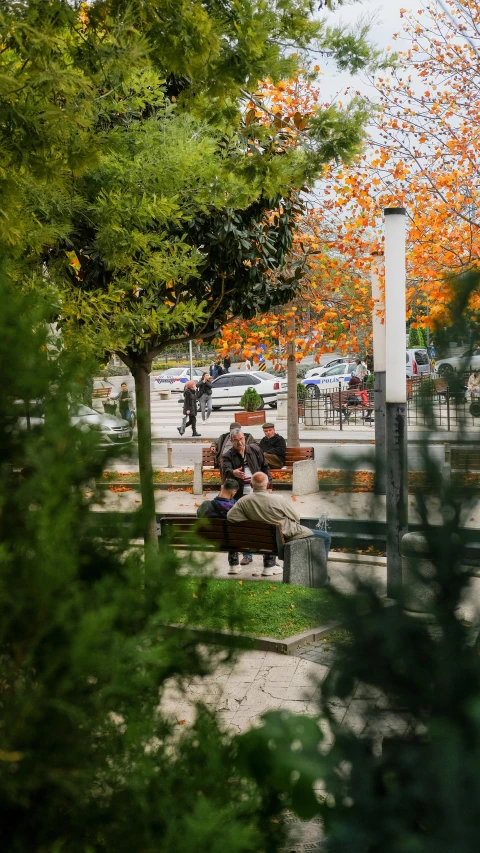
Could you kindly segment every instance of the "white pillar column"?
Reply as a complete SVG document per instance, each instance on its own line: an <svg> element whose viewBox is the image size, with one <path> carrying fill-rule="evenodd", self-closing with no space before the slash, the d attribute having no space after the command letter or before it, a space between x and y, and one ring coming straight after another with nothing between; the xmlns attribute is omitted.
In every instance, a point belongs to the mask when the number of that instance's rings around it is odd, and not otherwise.
<svg viewBox="0 0 480 853"><path fill-rule="evenodd" d="M388 208L384 210L385 224L385 341L386 393L386 501L387 523L387 595L393 596L400 590L402 582L401 540L408 531L407 427L405 342L406 338L406 253L405 220L406 212L404 208Z"/></svg>

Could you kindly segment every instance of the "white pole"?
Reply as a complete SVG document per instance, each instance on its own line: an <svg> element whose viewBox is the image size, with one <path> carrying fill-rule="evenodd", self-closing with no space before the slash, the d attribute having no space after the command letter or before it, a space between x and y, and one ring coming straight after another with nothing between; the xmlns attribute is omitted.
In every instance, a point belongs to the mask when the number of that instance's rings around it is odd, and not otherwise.
<svg viewBox="0 0 480 853"><path fill-rule="evenodd" d="M386 540L387 562L387 596L396 597L402 586L401 542L408 529L407 422L405 340L406 333L405 256L405 208L388 208L384 210L385 220L385 277L386 401L386 513L387 521Z"/></svg>
<svg viewBox="0 0 480 853"><path fill-rule="evenodd" d="M406 306L405 283L406 275L405 252L405 208L388 208L384 210L385 218L385 307L386 311L385 328L386 350L385 354L386 380L386 403L406 403L406 364L405 360L406 320Z"/></svg>
<svg viewBox="0 0 480 853"><path fill-rule="evenodd" d="M193 359L192 346L192 342L193 341L189 340L189 351L190 371L190 380L192 380L193 376Z"/></svg>

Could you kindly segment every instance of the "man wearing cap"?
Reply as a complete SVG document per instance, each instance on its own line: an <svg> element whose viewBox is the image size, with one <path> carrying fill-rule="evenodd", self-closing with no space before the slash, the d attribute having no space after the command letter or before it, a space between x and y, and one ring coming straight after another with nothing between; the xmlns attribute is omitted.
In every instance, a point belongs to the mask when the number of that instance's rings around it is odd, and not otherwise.
<svg viewBox="0 0 480 853"><path fill-rule="evenodd" d="M283 468L286 460L286 441L281 435L277 434L273 423L265 423L263 426L264 436L261 440L259 445L264 455L269 467L274 470Z"/></svg>
<svg viewBox="0 0 480 853"><path fill-rule="evenodd" d="M242 432L242 427L237 421L230 424L229 432L220 435L216 442L212 443L211 449L215 450L215 467L222 469L222 460L225 454L233 447L232 440L232 435L236 429L236 431ZM244 433L246 446L252 443L256 443L254 438L250 433L246 432Z"/></svg>

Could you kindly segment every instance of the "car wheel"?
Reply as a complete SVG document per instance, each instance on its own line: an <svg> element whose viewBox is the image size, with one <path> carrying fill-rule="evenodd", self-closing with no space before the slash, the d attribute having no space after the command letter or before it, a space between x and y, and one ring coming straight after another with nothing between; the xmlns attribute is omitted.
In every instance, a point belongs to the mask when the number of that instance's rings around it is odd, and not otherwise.
<svg viewBox="0 0 480 853"><path fill-rule="evenodd" d="M474 417L480 417L480 402L474 401L476 402L472 402L469 408L470 414Z"/></svg>
<svg viewBox="0 0 480 853"><path fill-rule="evenodd" d="M260 411L264 409L265 407L265 402L263 398L261 398L261 404L257 407L256 411Z"/></svg>
<svg viewBox="0 0 480 853"><path fill-rule="evenodd" d="M273 402L269 402L268 404L270 408L275 409L277 408L277 402L275 401Z"/></svg>
<svg viewBox="0 0 480 853"><path fill-rule="evenodd" d="M317 385L307 385L306 388L308 397L311 398L319 398L320 396L320 390Z"/></svg>
<svg viewBox="0 0 480 853"><path fill-rule="evenodd" d="M441 365L438 369L438 372L439 376L447 376L453 373L453 367L449 364L446 363Z"/></svg>

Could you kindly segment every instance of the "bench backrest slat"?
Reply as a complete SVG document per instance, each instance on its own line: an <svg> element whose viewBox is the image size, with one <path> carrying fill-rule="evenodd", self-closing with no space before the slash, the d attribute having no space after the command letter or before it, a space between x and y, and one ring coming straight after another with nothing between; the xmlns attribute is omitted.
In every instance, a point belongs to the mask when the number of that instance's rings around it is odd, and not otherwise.
<svg viewBox="0 0 480 853"><path fill-rule="evenodd" d="M458 469L466 471L476 471L480 470L480 448L474 447L459 447L451 446L450 452L451 466L452 469Z"/></svg>
<svg viewBox="0 0 480 853"><path fill-rule="evenodd" d="M249 550L256 553L277 553L278 542L283 543L283 537L278 526L264 522L243 522L236 524L229 523L226 519L216 518L200 518L180 516L162 518L161 523L162 528L168 529L172 538L173 544L192 545L192 534L223 550Z"/></svg>
<svg viewBox="0 0 480 853"><path fill-rule="evenodd" d="M291 467L294 462L306 459L314 458L314 447L299 447L297 448L287 448L286 455L286 466ZM207 467L209 466L214 467L215 459L215 451L208 447L204 447L202 450L202 466Z"/></svg>

